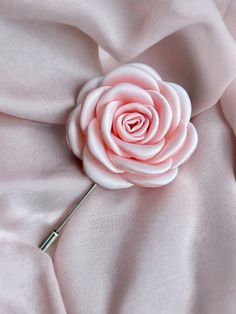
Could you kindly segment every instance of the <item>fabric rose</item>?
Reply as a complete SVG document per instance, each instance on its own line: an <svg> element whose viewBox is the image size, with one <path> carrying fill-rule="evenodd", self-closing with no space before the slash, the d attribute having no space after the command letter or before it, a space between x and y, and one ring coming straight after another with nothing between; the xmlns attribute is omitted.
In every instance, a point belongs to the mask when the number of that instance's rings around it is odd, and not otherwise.
<svg viewBox="0 0 236 314"><path fill-rule="evenodd" d="M188 159L197 146L198 137L194 126L190 123L191 109L191 103L188 95L184 89L178 85L163 81L155 70L144 64L135 63L120 66L104 76L90 80L84 85L78 96L77 105L70 115L67 128L67 137L69 145L74 154L83 161L83 167L86 174L96 183L108 189L114 189L127 188L136 185L148 187L159 187L170 183L177 175L179 166Z"/></svg>

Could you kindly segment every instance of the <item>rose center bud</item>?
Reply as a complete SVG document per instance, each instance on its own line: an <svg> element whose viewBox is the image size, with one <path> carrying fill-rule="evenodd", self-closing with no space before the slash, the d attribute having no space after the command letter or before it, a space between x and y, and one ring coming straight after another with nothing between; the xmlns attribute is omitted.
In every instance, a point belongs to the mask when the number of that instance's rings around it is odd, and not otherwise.
<svg viewBox="0 0 236 314"><path fill-rule="evenodd" d="M135 133L137 131L141 129L145 122L145 117L143 115L136 113L138 114L126 114L128 115L124 118L124 122L123 125L126 129L127 131L131 133Z"/></svg>
<svg viewBox="0 0 236 314"><path fill-rule="evenodd" d="M128 121L126 126L129 132L131 132L131 133L136 131L140 124L141 124L141 120L139 119L133 119L135 120Z"/></svg>
<svg viewBox="0 0 236 314"><path fill-rule="evenodd" d="M148 131L150 122L148 117L144 114L139 112L124 112L117 117L115 123L115 127L114 127L116 135L121 139L127 142L136 142L140 141L144 138Z"/></svg>

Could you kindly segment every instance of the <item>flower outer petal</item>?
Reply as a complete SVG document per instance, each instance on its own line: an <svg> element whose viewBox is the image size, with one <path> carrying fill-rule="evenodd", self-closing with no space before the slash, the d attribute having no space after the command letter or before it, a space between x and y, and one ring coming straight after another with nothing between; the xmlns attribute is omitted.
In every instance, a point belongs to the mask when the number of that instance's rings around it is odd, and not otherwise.
<svg viewBox="0 0 236 314"><path fill-rule="evenodd" d="M148 175L155 175L163 173L167 171L171 168L172 163L171 159L166 160L163 162L158 164L152 165L132 159L119 156L116 155L112 153L109 153L110 158L115 165L119 168L127 172L135 173L139 174Z"/></svg>
<svg viewBox="0 0 236 314"><path fill-rule="evenodd" d="M195 128L192 123L189 123L187 129L187 134L186 139L182 147L172 158L173 159L173 163L172 167L174 168L179 166L189 159L189 158L193 153L197 146L198 142L198 136Z"/></svg>
<svg viewBox="0 0 236 314"><path fill-rule="evenodd" d="M160 92L166 99L168 102L172 110L172 121L171 125L170 130L171 131L175 130L178 126L181 118L181 108L179 96L178 94L173 87L169 83L161 81L160 83L159 81Z"/></svg>
<svg viewBox="0 0 236 314"><path fill-rule="evenodd" d="M159 90L158 84L157 83L153 76L143 69L126 64L116 68L107 74L104 78L102 84L103 85L113 86L119 83L123 83L125 82L133 84L138 86L144 89Z"/></svg>
<svg viewBox="0 0 236 314"><path fill-rule="evenodd" d="M85 143L85 140L84 135L80 127L80 117L81 105L77 105L74 109L69 116L69 117L66 130L67 132L66 136L67 142L70 148L75 155L80 159L82 159L82 154Z"/></svg>
<svg viewBox="0 0 236 314"><path fill-rule="evenodd" d="M103 93L109 89L110 87L105 86L101 86L90 92L85 99L84 103L82 105L80 119L80 126L84 133L86 133L86 130L89 124L96 115L96 107L99 100Z"/></svg>
<svg viewBox="0 0 236 314"><path fill-rule="evenodd" d="M187 124L182 121L180 121L179 125L175 132L170 138L166 138L166 142L161 152L154 157L151 162L157 163L161 162L166 159L174 155L180 148L184 142L186 138L187 132Z"/></svg>
<svg viewBox="0 0 236 314"><path fill-rule="evenodd" d="M103 79L103 76L99 76L89 80L89 81L84 84L80 90L79 95L78 93L77 102L75 103L79 104L83 103L85 99L89 92L90 92L99 86Z"/></svg>
<svg viewBox="0 0 236 314"><path fill-rule="evenodd" d="M121 175L123 178L132 183L139 186L148 187L160 187L168 184L172 181L174 180L178 173L178 168L173 168L175 169L171 169L166 172L162 174L156 175L142 175L134 174L126 172Z"/></svg>
<svg viewBox="0 0 236 314"><path fill-rule="evenodd" d="M103 140L100 133L98 122L96 118L94 118L89 125L87 131L87 146L91 154L101 163L108 169L113 172L118 173L124 172L123 171L114 166L107 154L107 151L104 145Z"/></svg>
<svg viewBox="0 0 236 314"><path fill-rule="evenodd" d="M173 115L170 105L165 97L159 93L154 91L149 91L149 92L152 97L154 101L155 106L159 116L159 127L158 132L156 138L156 142L160 141L166 135L169 130L172 123Z"/></svg>
<svg viewBox="0 0 236 314"><path fill-rule="evenodd" d="M133 184L129 182L123 178L117 173L112 172L110 171L106 168L96 159L95 159L89 151L86 145L83 151L83 168L85 172L91 180L103 187L107 189L122 189L131 187Z"/></svg>
<svg viewBox="0 0 236 314"><path fill-rule="evenodd" d="M187 93L184 88L179 85L172 83L168 83L176 92L178 94L181 108L181 120L187 122L189 122L191 117L191 101L188 94Z"/></svg>
<svg viewBox="0 0 236 314"><path fill-rule="evenodd" d="M158 85L159 83L159 81L162 80L159 74L151 67L145 64L141 63L130 63L129 65L136 67L145 71L151 75L152 77L158 81Z"/></svg>

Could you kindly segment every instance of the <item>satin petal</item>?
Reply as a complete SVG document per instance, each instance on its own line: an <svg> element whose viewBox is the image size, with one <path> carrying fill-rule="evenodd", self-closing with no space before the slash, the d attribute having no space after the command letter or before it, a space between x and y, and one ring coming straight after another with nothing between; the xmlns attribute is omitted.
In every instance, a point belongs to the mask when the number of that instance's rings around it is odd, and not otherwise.
<svg viewBox="0 0 236 314"><path fill-rule="evenodd" d="M165 141L164 139L157 143L158 144L151 145L145 144L147 145L128 143L124 142L118 138L116 137L114 137L118 145L126 152L132 157L141 160L146 160L151 158L158 154L163 147L165 143Z"/></svg>
<svg viewBox="0 0 236 314"><path fill-rule="evenodd" d="M192 154L196 148L197 146L198 140L198 136L195 128L191 123L188 124L187 132L187 136L182 148L172 157L173 161L172 167L174 168L177 167L186 161Z"/></svg>
<svg viewBox="0 0 236 314"><path fill-rule="evenodd" d="M98 161L95 159L89 151L87 147L85 146L83 153L83 168L85 172L91 180L103 187L107 189L119 189L128 188L132 186L133 185L132 183L127 181L118 174L110 171L106 168Z"/></svg>
<svg viewBox="0 0 236 314"><path fill-rule="evenodd" d="M109 158L101 136L98 123L96 118L95 117L89 125L87 131L87 146L92 155L99 161L108 169L113 172L119 173L123 172L117 168L113 165Z"/></svg>
<svg viewBox="0 0 236 314"><path fill-rule="evenodd" d="M149 91L154 101L155 106L159 116L159 122L160 120L158 132L156 137L155 140L157 142L163 138L165 138L164 137L170 128L170 125L171 127L173 117L172 110L167 100L164 96L157 92L153 91Z"/></svg>
<svg viewBox="0 0 236 314"><path fill-rule="evenodd" d="M179 96L175 90L175 89L171 87L169 83L161 81L159 82L160 92L164 97L165 97L169 104L172 110L172 121L170 129L173 130L175 130L179 124L181 117L181 108Z"/></svg>
<svg viewBox="0 0 236 314"><path fill-rule="evenodd" d="M133 66L146 71L148 73L155 79L158 81L162 79L161 78L159 74L151 67L145 64L141 63L130 63L129 65ZM159 82L158 83L159 85Z"/></svg>
<svg viewBox="0 0 236 314"><path fill-rule="evenodd" d="M78 105L71 113L68 120L67 129L67 136L66 138L69 146L72 151L78 158L82 159L82 154L85 143L85 140L84 135L80 127L80 119L81 105Z"/></svg>
<svg viewBox="0 0 236 314"><path fill-rule="evenodd" d="M156 110L156 109L151 106L149 106L149 108L152 114L152 117L150 123L150 127L145 137L141 142L142 144L146 144L146 143L150 144L158 142L158 133L159 125L160 121L159 116Z"/></svg>
<svg viewBox="0 0 236 314"><path fill-rule="evenodd" d="M150 176L152 175L140 175L128 173L127 172L123 174L122 175L123 178L136 185L146 187L158 187L169 184L170 182L174 180L178 173L178 168L173 168L175 169L171 169L166 172L162 174L156 175Z"/></svg>
<svg viewBox="0 0 236 314"><path fill-rule="evenodd" d="M132 102L132 103L125 104L119 107L117 111L115 113L115 118L123 113L128 112L137 112L142 113L148 116L150 120L152 117L152 112L150 112L150 107L153 107L149 105L144 105L141 103L136 102Z"/></svg>
<svg viewBox="0 0 236 314"><path fill-rule="evenodd" d="M137 102L142 104L151 105L153 106L153 101L151 97L148 92L141 88L133 84L127 83L120 83L115 86L110 88L106 91L100 99L97 105L96 110L98 118L100 119L100 118L105 106L110 102L113 101L121 101L124 103Z"/></svg>
<svg viewBox="0 0 236 314"><path fill-rule="evenodd" d="M172 164L172 160L170 159L164 161L164 162L154 165L152 165L135 160L128 158L123 158L123 157L112 154L109 153L110 158L115 165L119 168L125 171L133 173L141 174L146 175L144 174L151 175L160 174L165 172L170 169L170 168Z"/></svg>
<svg viewBox="0 0 236 314"><path fill-rule="evenodd" d="M99 76L99 77L94 78L85 83L80 90L79 95L78 93L77 102L75 103L79 104L83 103L85 99L88 94L89 93L93 90L99 87L99 84L102 82L103 76Z"/></svg>
<svg viewBox="0 0 236 314"><path fill-rule="evenodd" d="M137 67L132 66L128 65L124 65L117 68L112 71L106 75L102 83L104 85L114 86L115 85L119 83L125 83L125 82L133 84L138 86L144 89L159 90L158 85L155 79L146 71L142 69Z"/></svg>
<svg viewBox="0 0 236 314"><path fill-rule="evenodd" d="M98 87L98 88L90 92L85 99L84 103L82 105L81 113L80 118L80 122L81 128L85 133L87 128L89 124L95 116L96 111L96 108L98 101L104 92L108 90L111 87L103 86L102 87Z"/></svg>
<svg viewBox="0 0 236 314"><path fill-rule="evenodd" d="M187 131L187 127L185 123L181 121L179 124L179 125L174 134L168 139L166 139L166 143L162 151L153 158L153 162L160 162L168 158L177 152L184 142L186 138Z"/></svg>
<svg viewBox="0 0 236 314"><path fill-rule="evenodd" d="M112 101L114 102L110 102L109 105L106 106L101 117L100 122L100 130L105 143L113 152L119 155L123 155L123 153L119 146L117 144L114 139L111 135L112 124L113 120L113 116L117 108L117 107L121 105L121 102L117 101Z"/></svg>
<svg viewBox="0 0 236 314"><path fill-rule="evenodd" d="M186 122L190 122L189 121L191 117L191 101L186 91L179 85L172 83L169 82L168 84L175 90L178 95L181 108L181 120Z"/></svg>

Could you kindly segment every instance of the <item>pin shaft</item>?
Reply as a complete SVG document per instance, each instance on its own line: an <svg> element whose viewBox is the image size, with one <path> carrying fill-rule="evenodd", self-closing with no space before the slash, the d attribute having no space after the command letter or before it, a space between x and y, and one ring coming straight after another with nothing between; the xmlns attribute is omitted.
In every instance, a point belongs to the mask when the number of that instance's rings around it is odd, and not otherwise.
<svg viewBox="0 0 236 314"><path fill-rule="evenodd" d="M57 227L56 229L51 231L49 234L42 242L39 246L39 249L43 251L47 251L49 248L54 242L58 237L60 234L61 229L62 229L71 218L74 214L84 202L90 195L93 191L97 185L95 184L92 185L92 186L86 193L80 201L67 215Z"/></svg>

